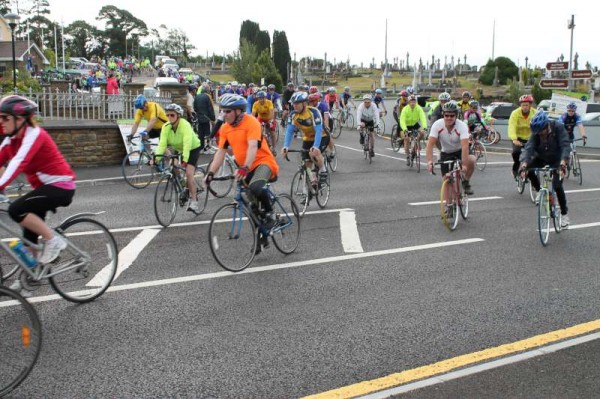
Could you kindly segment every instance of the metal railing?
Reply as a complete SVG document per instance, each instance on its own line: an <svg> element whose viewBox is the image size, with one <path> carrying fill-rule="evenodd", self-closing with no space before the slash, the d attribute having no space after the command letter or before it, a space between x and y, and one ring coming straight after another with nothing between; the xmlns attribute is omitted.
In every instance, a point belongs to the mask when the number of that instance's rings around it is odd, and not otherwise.
<svg viewBox="0 0 600 399"><path fill-rule="evenodd" d="M44 88L41 93L31 92L25 95L38 104L40 117L47 120L107 120L130 119L134 118L135 111L133 104L137 94L124 94L110 95L100 92L61 92L57 89L53 91ZM163 108L171 103L171 98L169 93L168 96L156 97L152 97L151 101L159 103Z"/></svg>

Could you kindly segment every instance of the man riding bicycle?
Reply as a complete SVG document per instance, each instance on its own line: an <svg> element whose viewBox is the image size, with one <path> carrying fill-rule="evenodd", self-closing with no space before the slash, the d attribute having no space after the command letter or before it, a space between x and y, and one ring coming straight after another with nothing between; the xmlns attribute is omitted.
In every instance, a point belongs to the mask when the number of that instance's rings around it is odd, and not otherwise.
<svg viewBox="0 0 600 399"><path fill-rule="evenodd" d="M421 141L424 137L427 126L427 118L422 108L417 104L416 95L410 95L408 99L408 106L404 107L400 115L400 127L402 132L401 136L404 140L404 148L407 159L407 165L410 165L410 151L409 153L410 138L407 134L408 130L417 130L419 131L417 139Z"/></svg>
<svg viewBox="0 0 600 399"><path fill-rule="evenodd" d="M146 134L150 138L156 138L160 136L162 127L168 120L162 107L157 102L150 102L142 95L138 95L134 101L134 107L136 110L134 118L134 121L129 138L133 137L137 131L142 119L148 120L145 130L139 133L143 140L147 139Z"/></svg>
<svg viewBox="0 0 600 399"><path fill-rule="evenodd" d="M380 112L376 106L372 105L372 100L370 95L366 94L363 97L363 102L357 107L357 121L360 121L359 125L357 129L360 131L365 128L368 132L369 138L369 147L370 156L374 158L374 139L373 132L374 128L380 124ZM359 141L361 145L364 145L364 132L361 132Z"/></svg>
<svg viewBox="0 0 600 399"><path fill-rule="evenodd" d="M274 107L272 102L267 99L267 95L265 91L258 91L255 96L256 100L252 107L252 113L258 120L262 124L266 124L268 128L270 137L267 137L271 151L275 154L275 147L277 138L275 132L275 126Z"/></svg>
<svg viewBox="0 0 600 399"><path fill-rule="evenodd" d="M512 141L512 157L513 159L512 174L516 180L517 177L520 161L521 152L523 147L527 142L531 134L530 122L536 114L536 110L532 108L533 98L531 95L522 95L519 100L520 104L520 107L512 111L509 118L508 129L508 136Z"/></svg>
<svg viewBox="0 0 600 399"><path fill-rule="evenodd" d="M567 105L567 110L560 118L560 120L563 124L568 134L570 140L572 143L575 139L574 128L578 127L579 132L585 144L587 138L583 124L581 116L576 112L577 108L576 103L572 102Z"/></svg>

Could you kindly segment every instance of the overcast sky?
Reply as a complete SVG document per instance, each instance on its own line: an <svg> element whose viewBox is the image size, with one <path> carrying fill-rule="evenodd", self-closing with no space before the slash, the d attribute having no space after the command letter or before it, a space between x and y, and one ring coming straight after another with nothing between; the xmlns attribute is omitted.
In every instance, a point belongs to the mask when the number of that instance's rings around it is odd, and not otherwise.
<svg viewBox="0 0 600 399"><path fill-rule="evenodd" d="M493 24L496 20L494 57L507 56L520 65L524 65L527 56L531 65L544 65L549 61L554 61L562 53L567 61L569 57L571 32L566 25L572 14L575 14L574 49L579 55L579 69L584 69L587 60L593 65L600 65L600 51L598 43L600 36L600 4L595 2L569 1L556 3L549 1L483 0L462 2L444 1L363 1L362 5L352 2L314 0L261 2L245 1L216 1L142 2L118 0L89 0L75 3L71 0L49 0L52 19L66 25L80 18L97 25L96 18L102 6L109 4L127 10L153 28L161 24L182 29L197 48L191 54L228 54L237 49L241 22L247 19L257 22L262 30L268 30L271 38L274 30L285 31L289 43L291 56L323 58L326 51L329 61L350 59L351 64L370 63L374 56L377 64L385 58L385 22L388 21L388 60L398 57L404 61L410 53L410 63L431 61L432 54L441 59L467 55L467 63L482 66L492 55ZM419 11L411 10L418 5Z"/></svg>

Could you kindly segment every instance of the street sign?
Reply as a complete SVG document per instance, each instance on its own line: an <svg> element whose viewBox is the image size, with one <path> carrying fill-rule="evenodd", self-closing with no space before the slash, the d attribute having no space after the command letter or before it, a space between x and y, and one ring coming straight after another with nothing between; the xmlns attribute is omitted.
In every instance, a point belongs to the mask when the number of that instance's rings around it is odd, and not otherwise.
<svg viewBox="0 0 600 399"><path fill-rule="evenodd" d="M566 79L544 79L540 80L539 84L541 88L549 89L554 88L567 88L568 86L568 80Z"/></svg>
<svg viewBox="0 0 600 399"><path fill-rule="evenodd" d="M588 79L592 77L592 71L590 70L575 70L571 71L571 77L574 79Z"/></svg>
<svg viewBox="0 0 600 399"><path fill-rule="evenodd" d="M566 70L568 69L568 62L548 62L546 65L546 69L551 71Z"/></svg>

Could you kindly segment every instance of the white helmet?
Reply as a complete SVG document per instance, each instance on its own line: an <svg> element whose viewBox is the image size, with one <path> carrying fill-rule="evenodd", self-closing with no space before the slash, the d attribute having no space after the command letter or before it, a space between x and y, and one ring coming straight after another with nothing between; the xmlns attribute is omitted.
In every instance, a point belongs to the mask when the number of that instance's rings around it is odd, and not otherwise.
<svg viewBox="0 0 600 399"><path fill-rule="evenodd" d="M372 99L370 95L368 94L364 94L362 100L364 101L368 100L371 101Z"/></svg>

